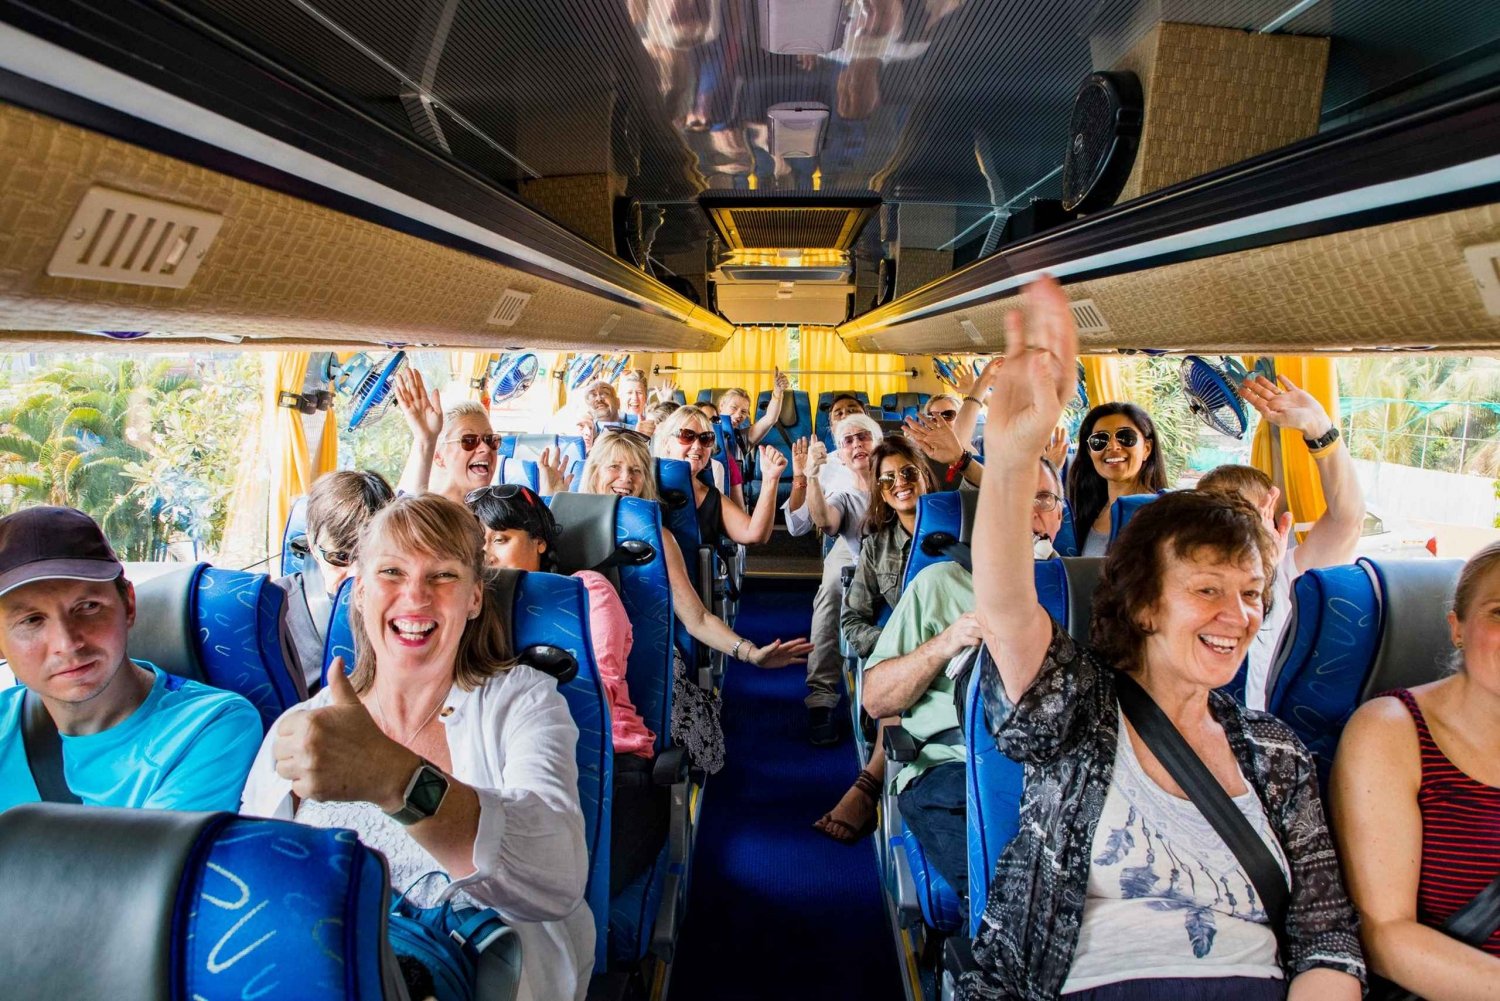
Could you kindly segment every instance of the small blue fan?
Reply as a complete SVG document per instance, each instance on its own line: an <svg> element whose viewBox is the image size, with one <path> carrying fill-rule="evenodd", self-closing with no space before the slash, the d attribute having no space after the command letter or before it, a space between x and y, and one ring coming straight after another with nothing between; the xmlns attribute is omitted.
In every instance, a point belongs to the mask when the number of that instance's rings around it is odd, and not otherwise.
<svg viewBox="0 0 1500 1001"><path fill-rule="evenodd" d="M603 356L597 353L576 356L568 363L569 390L576 390L594 378L603 363Z"/></svg>
<svg viewBox="0 0 1500 1001"><path fill-rule="evenodd" d="M955 372L955 359L934 355L931 360L935 376L944 384L950 387L956 387L957 379Z"/></svg>
<svg viewBox="0 0 1500 1001"><path fill-rule="evenodd" d="M618 354L609 357L604 363L600 377L609 382L614 383L621 377L629 363L629 354Z"/></svg>
<svg viewBox="0 0 1500 1001"><path fill-rule="evenodd" d="M514 354L505 354L490 366L489 375L491 390L490 398L492 405L502 404L522 396L533 384L540 370L539 359L534 353L525 352Z"/></svg>
<svg viewBox="0 0 1500 1001"><path fill-rule="evenodd" d="M399 350L378 362L364 352L358 352L341 364L330 360L326 372L332 382L335 393L351 400L346 427L352 431L371 426L386 417L394 402L394 378L407 363L407 353Z"/></svg>
<svg viewBox="0 0 1500 1001"><path fill-rule="evenodd" d="M1244 404L1239 397L1237 388L1249 374L1234 359L1225 359L1226 367L1222 369L1201 357L1191 355L1184 358L1179 370L1182 387L1192 411L1206 426L1227 436L1240 440L1248 428L1248 415Z"/></svg>

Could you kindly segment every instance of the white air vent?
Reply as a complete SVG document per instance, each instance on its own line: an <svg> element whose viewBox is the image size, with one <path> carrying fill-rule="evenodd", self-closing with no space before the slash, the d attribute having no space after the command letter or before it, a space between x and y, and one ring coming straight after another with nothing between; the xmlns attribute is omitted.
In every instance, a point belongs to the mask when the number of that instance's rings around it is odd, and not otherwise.
<svg viewBox="0 0 1500 1001"><path fill-rule="evenodd" d="M1464 251L1465 259L1478 286L1481 298L1487 312L1491 315L1500 316L1500 242L1466 248Z"/></svg>
<svg viewBox="0 0 1500 1001"><path fill-rule="evenodd" d="M509 327L515 325L529 300L532 294L512 289L506 289L493 309L486 322L490 325Z"/></svg>
<svg viewBox="0 0 1500 1001"><path fill-rule="evenodd" d="M1071 302L1070 306L1078 333L1106 333L1110 331L1110 327L1091 298Z"/></svg>
<svg viewBox="0 0 1500 1001"><path fill-rule="evenodd" d="M774 53L797 55L821 55L833 51L837 44L838 30L843 9L842 0L759 0L758 8L762 43L767 50Z"/></svg>
<svg viewBox="0 0 1500 1001"><path fill-rule="evenodd" d="M620 315L616 313L611 313L601 326L597 334L598 340L604 340L609 338L621 319Z"/></svg>
<svg viewBox="0 0 1500 1001"><path fill-rule="evenodd" d="M224 220L221 215L95 186L85 194L47 268L48 275L180 289L187 286L198 269Z"/></svg>
<svg viewBox="0 0 1500 1001"><path fill-rule="evenodd" d="M829 110L826 105L815 102L789 102L770 106L765 113L771 125L772 152L782 158L808 158L818 155L823 139L823 131L829 119Z"/></svg>
<svg viewBox="0 0 1500 1001"><path fill-rule="evenodd" d="M973 322L965 317L961 317L958 321L961 328L970 341L976 345L980 345L984 344L984 337Z"/></svg>

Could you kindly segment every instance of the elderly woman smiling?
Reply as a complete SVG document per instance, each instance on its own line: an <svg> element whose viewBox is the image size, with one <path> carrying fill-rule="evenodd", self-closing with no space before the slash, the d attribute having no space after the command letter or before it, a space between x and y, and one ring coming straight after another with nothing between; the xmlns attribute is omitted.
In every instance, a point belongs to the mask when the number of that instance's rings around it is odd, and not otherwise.
<svg viewBox="0 0 1500 1001"><path fill-rule="evenodd" d="M1031 519L1038 461L1072 391L1077 340L1065 294L1046 279L1026 290L1024 342L1020 310L1007 315L1007 362L996 375L985 434L988 458L974 530L975 604L986 647L977 666L987 724L1001 751L1026 765L1019 830L997 865L975 951L981 970L963 975L958 990L963 998L1192 999L1358 999L1365 970L1351 909L1321 809L1312 758L1283 723L1214 691L1232 679L1260 625L1273 571L1273 543L1254 507L1237 497L1178 492L1149 505L1126 527L1105 564L1094 603L1091 646L1074 642L1038 605L1032 570ZM1269 854L1268 869L1290 887L1283 921L1270 914L1245 867L1120 710L1125 691L1143 692L1164 714Z"/></svg>
<svg viewBox="0 0 1500 1001"><path fill-rule="evenodd" d="M352 602L357 664L349 677L335 660L326 689L283 715L261 746L244 791L242 810L245 814L290 818L313 826L349 828L388 857L393 888L425 906L436 902L433 881L419 878L440 869L453 881L441 894L497 909L520 934L525 957L520 997L543 1001L584 997L592 964L594 924L583 898L587 869L574 751L578 732L552 678L515 662L506 625L485 591L482 527L469 510L434 494L399 498L374 516L362 533Z"/></svg>

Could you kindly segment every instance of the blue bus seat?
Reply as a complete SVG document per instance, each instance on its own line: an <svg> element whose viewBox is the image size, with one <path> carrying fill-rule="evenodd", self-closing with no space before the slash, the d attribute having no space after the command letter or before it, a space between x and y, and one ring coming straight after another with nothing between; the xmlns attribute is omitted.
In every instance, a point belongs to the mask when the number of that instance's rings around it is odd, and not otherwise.
<svg viewBox="0 0 1500 1001"><path fill-rule="evenodd" d="M240 694L256 707L267 729L287 709L307 698L306 683L295 663L285 619L286 594L264 574L214 567L202 562L153 577L136 586L137 616L127 644L132 657L150 662L169 673Z"/></svg>
<svg viewBox="0 0 1500 1001"><path fill-rule="evenodd" d="M1111 506L1111 529L1108 543L1111 547L1133 516L1144 505L1158 498L1160 494L1126 495L1116 499ZM1078 556L1081 552L1082 543L1074 528L1070 509L1064 501L1063 521L1053 546L1058 554L1064 556Z"/></svg>
<svg viewBox="0 0 1500 1001"><path fill-rule="evenodd" d="M658 758L680 751L672 745L670 730L676 621L664 557L662 516L659 504L638 498L568 493L551 497L551 506L559 526L558 562L561 573L597 567L627 543L644 543L650 550L650 560L611 567L606 572L618 589L633 629L633 642L627 666L627 685L633 703L655 736ZM609 955L612 964L626 965L640 961L649 951L670 963L685 904L691 840L689 789L685 779L672 785L672 820L670 840L651 868L612 900L609 910Z"/></svg>
<svg viewBox="0 0 1500 1001"><path fill-rule="evenodd" d="M922 544L936 533L942 533L967 546L972 542L972 530L978 499L978 491L960 490L925 494L919 500L911 547L903 577L902 589L907 588L919 573L928 566L950 560L951 556L935 551L929 554Z"/></svg>
<svg viewBox="0 0 1500 1001"><path fill-rule="evenodd" d="M706 608L713 608L713 556L716 540L700 539L691 466L687 461L657 457L655 470L665 526L677 542L690 580ZM684 631L677 638L691 668L701 671L708 667L709 650Z"/></svg>
<svg viewBox="0 0 1500 1001"><path fill-rule="evenodd" d="M1444 677L1452 643L1444 612L1463 562L1458 560L1373 560L1361 557L1355 564L1308 571L1295 580L1292 614L1268 679L1270 712L1287 722L1313 755L1324 787L1342 729L1355 709L1365 700L1386 690L1422 684Z"/></svg>
<svg viewBox="0 0 1500 1001"><path fill-rule="evenodd" d="M280 564L280 576L286 576L301 571L311 543L307 536L307 522L306 517L307 497L303 495L294 499L289 510L282 540Z"/></svg>
<svg viewBox="0 0 1500 1001"><path fill-rule="evenodd" d="M497 454L503 459L522 459L537 460L545 448L558 448L559 436L550 434L517 433L503 435Z"/></svg>
<svg viewBox="0 0 1500 1001"><path fill-rule="evenodd" d="M770 446L781 452L787 458L788 474L784 475L778 485L778 503L784 503L791 491L790 465L792 460L792 443L801 438L811 438L813 431L813 421L807 391L793 390L785 392L779 419L760 444ZM759 395L756 404L756 419L765 415L772 393L763 390ZM759 496L759 480L754 494ZM747 504L751 493L747 490Z"/></svg>
<svg viewBox="0 0 1500 1001"><path fill-rule="evenodd" d="M130 1001L270 996L325 1001L393 1001L407 994L385 933L390 896L386 863L380 853L362 845L351 831L216 813L116 809L39 803L17 806L0 816L0 909L11 932L0 941L0 967L6 971L6 994L11 997L108 997ZM110 879L79 879L105 856L111 860Z"/></svg>
<svg viewBox="0 0 1500 1001"><path fill-rule="evenodd" d="M526 486L535 492L540 492L540 478L538 464L535 460L510 458L500 458L497 483L517 484Z"/></svg>
<svg viewBox="0 0 1500 1001"><path fill-rule="evenodd" d="M732 387L714 387L699 389L694 400L695 405L708 403L714 405L717 410L719 400ZM678 402L685 402L685 398Z"/></svg>
<svg viewBox="0 0 1500 1001"><path fill-rule="evenodd" d="M557 435L557 445L570 460L580 464L586 460L586 449L581 435Z"/></svg>
<svg viewBox="0 0 1500 1001"><path fill-rule="evenodd" d="M899 421L907 417L916 417L930 399L931 394L912 392L901 392L882 395L880 406L885 419Z"/></svg>

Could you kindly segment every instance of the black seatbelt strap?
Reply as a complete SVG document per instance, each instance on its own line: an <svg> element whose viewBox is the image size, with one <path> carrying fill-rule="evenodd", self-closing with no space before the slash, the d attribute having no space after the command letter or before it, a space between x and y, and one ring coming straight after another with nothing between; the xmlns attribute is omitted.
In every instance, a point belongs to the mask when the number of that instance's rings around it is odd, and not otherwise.
<svg viewBox="0 0 1500 1001"><path fill-rule="evenodd" d="M1447 919L1440 929L1450 936L1477 948L1482 947L1495 932L1500 929L1500 872L1496 877L1471 900Z"/></svg>
<svg viewBox="0 0 1500 1001"><path fill-rule="evenodd" d="M43 802L71 804L81 804L82 800L68 786L65 778L62 743L55 723L41 698L29 690L24 694L22 712L22 728L23 744L30 772Z"/></svg>
<svg viewBox="0 0 1500 1001"><path fill-rule="evenodd" d="M1122 672L1115 675L1117 695L1123 712L1146 744L1230 849L1246 872L1267 913L1284 962L1290 960L1284 933L1289 900L1289 888L1285 875L1269 849L1212 774L1149 694L1131 677Z"/></svg>

